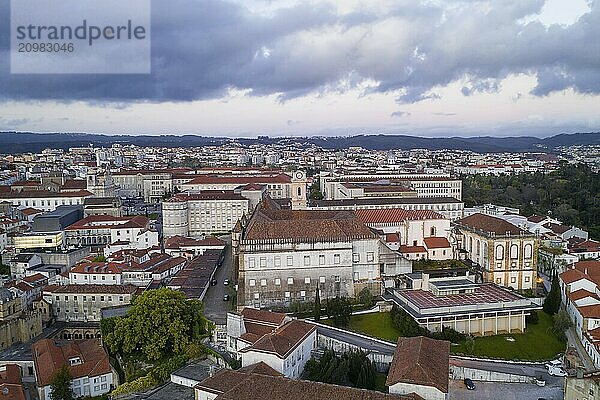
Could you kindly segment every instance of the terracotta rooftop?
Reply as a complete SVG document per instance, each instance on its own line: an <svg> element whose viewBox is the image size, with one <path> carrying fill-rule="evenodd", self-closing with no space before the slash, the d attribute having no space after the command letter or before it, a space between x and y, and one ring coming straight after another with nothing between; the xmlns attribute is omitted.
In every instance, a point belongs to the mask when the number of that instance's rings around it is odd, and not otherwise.
<svg viewBox="0 0 600 400"><path fill-rule="evenodd" d="M13 192L15 191L10 192L2 193L0 197L4 199L33 198L45 198L68 197L82 197L93 196L93 194L87 190L83 190L71 192L55 192L47 190L29 190L31 191Z"/></svg>
<svg viewBox="0 0 600 400"><path fill-rule="evenodd" d="M184 185L213 184L236 184L240 185L253 184L266 184L281 183L283 184L291 182L291 176L281 173L266 173L264 174L207 174L200 176L198 176Z"/></svg>
<svg viewBox="0 0 600 400"><path fill-rule="evenodd" d="M404 395L393 395L374 391L309 381L297 380L257 373L251 373L222 369L213 376L196 385L196 389L216 395L215 400L283 400L300 399L323 400L418 400L422 398L414 394Z"/></svg>
<svg viewBox="0 0 600 400"><path fill-rule="evenodd" d="M149 225L149 220L147 217L139 215L132 216L116 217L108 215L91 215L84 218L65 228L67 230L92 229L107 229L116 228L120 229L125 228L145 228Z"/></svg>
<svg viewBox="0 0 600 400"><path fill-rule="evenodd" d="M363 209L355 210L354 212L361 221L367 224L394 223L397 223L409 220L441 219L445 219L442 215L432 210L407 210L399 208L389 208L387 209Z"/></svg>
<svg viewBox="0 0 600 400"><path fill-rule="evenodd" d="M512 235L529 234L529 233L503 219L479 213L476 213L464 218L457 220L455 224L472 230L481 231L488 235L504 235L508 234Z"/></svg>
<svg viewBox="0 0 600 400"><path fill-rule="evenodd" d="M425 244L428 249L444 248L448 248L451 247L451 246L447 238L443 237L429 237L424 239Z"/></svg>
<svg viewBox="0 0 600 400"><path fill-rule="evenodd" d="M399 338L387 378L386 382L386 386L392 386L398 383L405 383L435 387L443 393L448 393L450 342L419 336L420 337L403 338Z"/></svg>
<svg viewBox="0 0 600 400"><path fill-rule="evenodd" d="M584 318L600 318L600 304L596 304L594 305L578 306L577 308L581 314Z"/></svg>
<svg viewBox="0 0 600 400"><path fill-rule="evenodd" d="M6 364L0 368L0 400L25 400L26 398L21 377L21 367L16 364Z"/></svg>
<svg viewBox="0 0 600 400"><path fill-rule="evenodd" d="M426 253L427 251L425 247L421 246L413 246L401 245L399 249L400 254L401 253Z"/></svg>
<svg viewBox="0 0 600 400"><path fill-rule="evenodd" d="M47 285L42 291L50 293L71 293L92 294L96 293L101 294L131 294L136 293L137 287L129 284L125 285L114 285L92 284L70 284L66 285Z"/></svg>
<svg viewBox="0 0 600 400"><path fill-rule="evenodd" d="M262 201L254 213L244 236L244 240L282 240L307 241L315 240L336 241L347 241L353 239L376 238L372 231L349 211L325 211L307 210L297 211L273 209L267 208Z"/></svg>
<svg viewBox="0 0 600 400"><path fill-rule="evenodd" d="M177 235L178 236L173 236L166 239L164 247L171 249L176 249L182 247L209 246L224 246L225 242L212 236L205 237L204 239L199 239L188 237L181 236Z"/></svg>
<svg viewBox="0 0 600 400"><path fill-rule="evenodd" d="M299 320L293 320L280 327L271 332L264 335L253 344L241 350L241 352L256 351L274 354L284 359L312 333L316 330L316 326Z"/></svg>
<svg viewBox="0 0 600 400"><path fill-rule="evenodd" d="M37 378L37 384L41 387L49 385L59 369L65 365L70 365L69 360L79 356L81 363L69 366L72 378L89 377L94 377L106 374L111 373L111 368L109 362L109 357L106 351L103 347L100 339L92 339L80 341L62 341L50 339L43 339L33 344L32 349L33 356Z"/></svg>
<svg viewBox="0 0 600 400"><path fill-rule="evenodd" d="M287 316L286 314L257 309L246 307L241 311L241 315L242 315L245 322L252 322L252 321L265 323L274 325L278 326L283 323Z"/></svg>

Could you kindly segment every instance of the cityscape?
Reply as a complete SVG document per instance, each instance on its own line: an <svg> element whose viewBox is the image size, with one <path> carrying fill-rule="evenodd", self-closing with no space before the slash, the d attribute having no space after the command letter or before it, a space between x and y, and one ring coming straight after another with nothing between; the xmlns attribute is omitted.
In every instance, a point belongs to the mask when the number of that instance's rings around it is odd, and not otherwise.
<svg viewBox="0 0 600 400"><path fill-rule="evenodd" d="M600 400L600 0L126 0L0 0L0 400Z"/></svg>

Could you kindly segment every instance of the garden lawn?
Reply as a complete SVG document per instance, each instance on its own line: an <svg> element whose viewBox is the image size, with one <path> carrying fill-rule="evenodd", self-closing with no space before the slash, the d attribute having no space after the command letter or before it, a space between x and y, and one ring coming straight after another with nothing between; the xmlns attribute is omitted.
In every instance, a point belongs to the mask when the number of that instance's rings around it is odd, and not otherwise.
<svg viewBox="0 0 600 400"><path fill-rule="evenodd" d="M474 350L470 352L466 343L451 346L451 353L511 360L536 361L549 360L565 350L565 343L557 338L551 331L553 324L552 317L540 311L538 312L539 320L537 324L528 324L525 333L518 333L481 337L475 337L474 342ZM368 313L370 314L355 315L351 317L349 329L354 331L395 343L399 336L399 332L393 325L388 313ZM330 320L322 320L326 324L332 324ZM506 340L507 337L514 338L513 342Z"/></svg>
<svg viewBox="0 0 600 400"><path fill-rule="evenodd" d="M507 334L474 338L474 348L472 352L468 351L468 346L466 343L451 346L452 352L479 357L486 357L515 360L534 361L548 360L552 359L565 350L566 344L552 333L553 322L552 317L542 311L538 312L539 320L537 324L528 324L525 333L519 334ZM515 339L513 342L505 340L510 337Z"/></svg>
<svg viewBox="0 0 600 400"><path fill-rule="evenodd" d="M393 325L388 313L374 312L376 313L371 313L351 316L349 330L392 342L392 343L396 343L399 336L399 332ZM326 319L319 322L329 325L333 325L331 319Z"/></svg>

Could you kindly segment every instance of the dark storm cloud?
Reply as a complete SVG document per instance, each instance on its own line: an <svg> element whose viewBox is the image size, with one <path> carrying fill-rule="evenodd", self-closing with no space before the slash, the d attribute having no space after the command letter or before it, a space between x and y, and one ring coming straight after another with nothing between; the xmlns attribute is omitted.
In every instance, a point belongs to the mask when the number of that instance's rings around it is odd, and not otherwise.
<svg viewBox="0 0 600 400"><path fill-rule="evenodd" d="M541 96L570 87L581 93L598 94L600 90L600 3L595 1L591 12L569 27L553 26L547 28L539 22L519 23L524 17L540 11L544 1L507 0L500 2L459 1L443 3L446 7L418 4L411 0L398 1L394 9L383 14L359 11L339 16L331 5L314 6L305 3L277 11L268 16L256 14L239 4L210 0L154 0L153 5L152 36L152 75L9 75L8 0L0 0L0 100L58 99L62 101L83 100L95 102L166 101L186 101L221 97L231 87L251 89L253 95L278 94L285 100L316 91L343 91L355 86L364 79L372 79L380 83L373 91L403 90L398 102L413 102L438 97L431 89L462 78L469 82L461 89L464 95L497 91L500 80L512 73L536 73L539 80L533 94Z"/></svg>

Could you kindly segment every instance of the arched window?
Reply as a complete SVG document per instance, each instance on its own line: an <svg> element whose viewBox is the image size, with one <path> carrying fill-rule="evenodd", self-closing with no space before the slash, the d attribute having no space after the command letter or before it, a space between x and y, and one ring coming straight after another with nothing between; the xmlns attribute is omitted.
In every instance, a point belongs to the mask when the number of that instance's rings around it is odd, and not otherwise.
<svg viewBox="0 0 600 400"><path fill-rule="evenodd" d="M525 244L524 249L524 257L527 258L531 258L532 256L532 245L530 244Z"/></svg>
<svg viewBox="0 0 600 400"><path fill-rule="evenodd" d="M430 229L430 235L431 237L435 237L436 235L436 227L432 226Z"/></svg>
<svg viewBox="0 0 600 400"><path fill-rule="evenodd" d="M302 196L302 191L301 187L298 187L297 192L297 194L299 197Z"/></svg>
<svg viewBox="0 0 600 400"><path fill-rule="evenodd" d="M518 257L518 245L516 244L512 244L510 248L510 258L513 259L517 259Z"/></svg>
<svg viewBox="0 0 600 400"><path fill-rule="evenodd" d="M473 248L473 238L471 237L469 237L469 252L472 252Z"/></svg>
<svg viewBox="0 0 600 400"><path fill-rule="evenodd" d="M480 246L481 248L481 244L479 238L476 242L476 255L480 255L481 251Z"/></svg>
<svg viewBox="0 0 600 400"><path fill-rule="evenodd" d="M504 257L504 253L503 255L504 249L502 245L497 245L495 251L495 256L496 260L502 260Z"/></svg>

